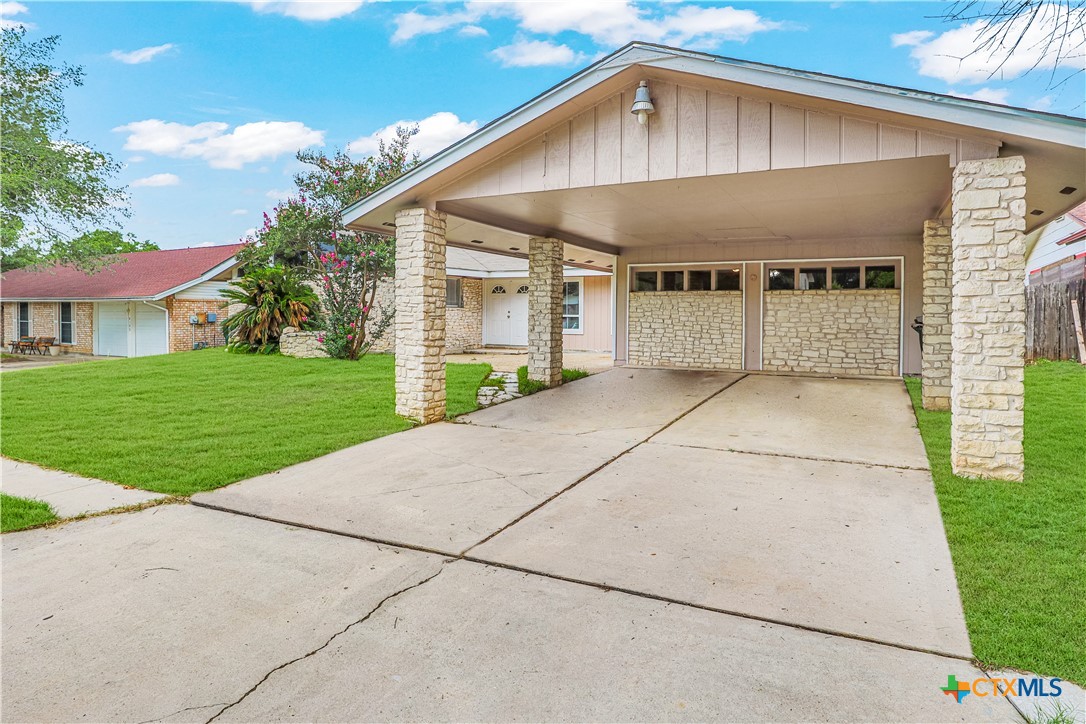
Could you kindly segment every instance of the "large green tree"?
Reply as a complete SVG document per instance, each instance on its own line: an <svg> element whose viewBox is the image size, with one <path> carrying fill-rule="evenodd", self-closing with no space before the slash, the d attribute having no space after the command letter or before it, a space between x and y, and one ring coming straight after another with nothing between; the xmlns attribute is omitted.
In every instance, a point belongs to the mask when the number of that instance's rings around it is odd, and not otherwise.
<svg viewBox="0 0 1086 724"><path fill-rule="evenodd" d="M376 154L357 161L342 150L330 155L312 151L300 151L296 156L306 169L295 176L297 195L276 205L271 215L265 214L263 227L246 244L239 256L248 269L279 262L288 265L319 288L323 312L321 341L330 356L355 360L364 355L391 323L393 309L379 308L376 299L377 283L394 273L395 241L387 236L355 232L344 227L341 211L353 202L383 186L418 163L418 156L410 152L408 143L418 128L398 128L395 138L386 143L382 142Z"/></svg>
<svg viewBox="0 0 1086 724"><path fill-rule="evenodd" d="M13 254L4 254L0 261L0 271L7 271L28 266L59 261L79 260L81 265L93 271L99 266L106 266L115 255L126 253L158 250L160 246L148 240L139 240L132 234L125 235L120 232L98 229L81 235L71 240L56 242L45 254L32 246L18 246Z"/></svg>
<svg viewBox="0 0 1086 724"><path fill-rule="evenodd" d="M0 34L0 232L0 253L3 257L58 256L71 238L96 227L108 227L117 221L118 214L127 215L125 189L112 186L110 180L121 167L107 155L68 137L63 95L65 89L83 84L83 71L81 67L55 63L53 57L60 37L52 35L30 43L23 28L4 28ZM81 258L69 257L68 261L81 262Z"/></svg>

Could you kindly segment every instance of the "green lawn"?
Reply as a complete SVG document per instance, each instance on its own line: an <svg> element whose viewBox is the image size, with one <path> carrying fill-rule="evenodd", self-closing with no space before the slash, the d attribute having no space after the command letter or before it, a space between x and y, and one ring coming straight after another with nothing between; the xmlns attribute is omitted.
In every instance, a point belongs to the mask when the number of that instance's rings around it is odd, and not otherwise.
<svg viewBox="0 0 1086 724"><path fill-rule="evenodd" d="M0 416L3 432L0 450L7 457L167 494L186 495L214 488L412 427L394 412L394 358L390 355L369 355L359 362L226 353L222 348L126 360L91 362L3 373ZM455 416L475 409L478 385L491 373L490 365L448 365L448 413Z"/></svg>
<svg viewBox="0 0 1086 724"><path fill-rule="evenodd" d="M522 366L517 369L518 385L518 392L523 395L530 395L540 391L546 389L546 385L539 381L528 379L528 366ZM568 369L562 369L563 384L589 376L588 372L584 370L574 368Z"/></svg>
<svg viewBox="0 0 1086 724"><path fill-rule="evenodd" d="M56 515L50 506L45 502L21 498L0 493L0 532L9 532L43 524L56 520Z"/></svg>
<svg viewBox="0 0 1086 724"><path fill-rule="evenodd" d="M987 664L1022 669L1086 684L1086 368L1074 362L1043 362L1026 367L1025 444L1026 475L1023 483L969 480L953 476L950 465L950 412L928 412L920 408L920 380L907 380L928 454L961 593L969 633L976 658Z"/></svg>

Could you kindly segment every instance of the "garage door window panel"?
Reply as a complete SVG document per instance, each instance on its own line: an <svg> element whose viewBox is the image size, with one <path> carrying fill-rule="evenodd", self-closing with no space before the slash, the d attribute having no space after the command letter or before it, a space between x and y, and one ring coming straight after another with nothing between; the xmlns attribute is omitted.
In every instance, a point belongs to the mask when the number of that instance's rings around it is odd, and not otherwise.
<svg viewBox="0 0 1086 724"><path fill-rule="evenodd" d="M654 271L637 271L634 276L634 292L654 292L658 290L658 272Z"/></svg>
<svg viewBox="0 0 1086 724"><path fill-rule="evenodd" d="M897 289L896 272L896 268L893 266L866 266L864 272L864 286L868 289Z"/></svg>
<svg viewBox="0 0 1086 724"><path fill-rule="evenodd" d="M861 278L860 267L834 267L832 271L832 288L836 290L857 289L861 289Z"/></svg>
<svg viewBox="0 0 1086 724"><path fill-rule="evenodd" d="M767 282L769 290L791 290L795 289L795 268L789 267L773 267L768 270L767 277Z"/></svg>
<svg viewBox="0 0 1086 724"><path fill-rule="evenodd" d="M827 272L826 268L801 268L799 271L799 289L804 290L825 290L827 287Z"/></svg>
<svg viewBox="0 0 1086 724"><path fill-rule="evenodd" d="M742 276L738 267L734 268L722 269L716 270L716 290L721 291L737 291L741 290L741 280Z"/></svg>
<svg viewBox="0 0 1086 724"><path fill-rule="evenodd" d="M660 291L684 291L684 277L685 275L683 271L669 271L660 272Z"/></svg>

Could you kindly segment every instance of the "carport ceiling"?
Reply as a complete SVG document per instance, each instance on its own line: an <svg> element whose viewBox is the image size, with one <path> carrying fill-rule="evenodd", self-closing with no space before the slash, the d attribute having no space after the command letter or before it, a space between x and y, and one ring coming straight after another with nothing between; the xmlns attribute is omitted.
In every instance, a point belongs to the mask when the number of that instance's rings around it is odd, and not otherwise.
<svg viewBox="0 0 1086 724"><path fill-rule="evenodd" d="M950 196L951 172L947 157L928 157L867 163L701 177L440 201L438 208L460 218L530 235L554 236L585 247L599 249L762 239L849 238L868 236L921 235L924 220L936 217Z"/></svg>

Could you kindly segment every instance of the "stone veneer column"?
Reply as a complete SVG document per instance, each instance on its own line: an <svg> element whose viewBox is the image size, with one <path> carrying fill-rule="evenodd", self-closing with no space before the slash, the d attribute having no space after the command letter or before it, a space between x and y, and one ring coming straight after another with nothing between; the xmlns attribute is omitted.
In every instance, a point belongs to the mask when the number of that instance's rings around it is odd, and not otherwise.
<svg viewBox="0 0 1086 724"><path fill-rule="evenodd" d="M528 378L553 386L561 384L563 357L562 322L564 282L563 269L563 241L550 238L529 238L529 249L528 368Z"/></svg>
<svg viewBox="0 0 1086 724"><path fill-rule="evenodd" d="M446 217L444 213L422 208L410 208L396 213L395 323L396 413L426 423L444 420L446 413L445 334L446 270Z"/></svg>
<svg viewBox="0 0 1086 724"><path fill-rule="evenodd" d="M960 162L954 172L953 191L952 270L951 450L953 471L961 476L1021 481L1024 473L1023 421L1025 326L1025 162L1021 156Z"/></svg>
<svg viewBox="0 0 1086 724"><path fill-rule="evenodd" d="M922 403L925 410L950 410L951 374L951 229L944 220L929 220L924 222L923 251L923 287L922 304L923 322L922 375Z"/></svg>

